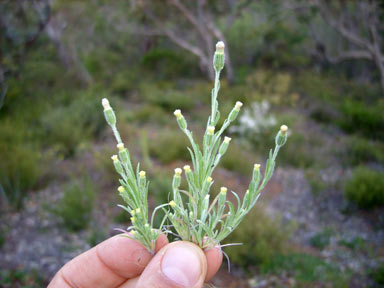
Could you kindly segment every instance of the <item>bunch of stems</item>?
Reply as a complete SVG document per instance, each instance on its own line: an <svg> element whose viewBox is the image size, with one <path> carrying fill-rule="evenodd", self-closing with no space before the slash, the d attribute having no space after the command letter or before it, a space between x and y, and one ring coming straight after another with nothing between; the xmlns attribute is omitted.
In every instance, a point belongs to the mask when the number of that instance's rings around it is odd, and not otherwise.
<svg viewBox="0 0 384 288"><path fill-rule="evenodd" d="M179 109L174 111L179 127L189 140L191 147L188 149L191 157L193 168L188 165L184 165L184 175L188 185L188 191L180 189L182 169L176 167L172 184L172 200L155 208L151 217L151 221L148 220L148 184L145 171L140 171L140 163L134 171L131 162L130 153L123 143L116 127L116 116L107 99L102 100L106 121L111 127L117 142L118 155L113 155L112 159L116 170L121 178L118 190L126 205L118 205L131 215L132 226L128 228L130 232L128 236L139 241L150 251L154 253L156 240L162 232L173 233L166 229L164 224L166 219L170 221L178 236L183 240L195 243L202 248L216 246L230 234L240 223L245 216L254 206L260 195L261 190L265 187L273 175L278 150L286 143L288 126L282 125L276 136L274 149L270 150L264 173L261 173L260 164L255 164L249 187L241 201L236 192L231 191L237 201L236 206L227 199L227 187L221 187L220 191L214 199L210 199L210 192L213 182L212 174L229 147L231 138L222 135L237 117L243 104L238 101L226 118L222 126L217 128L220 117L218 98L218 94L220 87L220 74L225 64L224 43L220 41L217 43L213 61L213 65L215 72L215 80L211 95L211 112L206 125L202 148L196 143L184 117ZM165 214L158 229L153 228L155 214L159 209L164 210ZM171 206L172 212L165 208Z"/></svg>
<svg viewBox="0 0 384 288"><path fill-rule="evenodd" d="M191 241L203 248L217 245L231 233L240 223L245 216L254 206L261 192L273 175L277 155L279 150L285 143L287 139L287 126L283 125L275 138L275 148L270 150L264 174L262 175L259 164L255 164L251 181L242 201L236 192L231 191L237 202L236 207L232 202L227 200L227 187L221 187L220 191L214 199L210 199L210 190L213 183L212 174L228 148L231 138L227 137L222 138L224 133L229 126L237 117L243 104L237 101L220 128L215 129L220 118L219 106L217 98L220 87L220 74L225 64L224 43L219 41L216 46L213 62L215 73L215 81L211 96L211 114L208 119L201 149L194 139L192 133L188 128L187 122L179 109L174 112L180 128L190 141L192 149L188 148L192 159L193 169L188 165L184 166L185 178L188 184L188 191L181 190L180 187L182 170L179 168L175 169L172 187L173 200L169 203L173 210L168 214L168 218L182 240ZM186 195L187 201L183 201L182 195Z"/></svg>
<svg viewBox="0 0 384 288"><path fill-rule="evenodd" d="M164 204L156 207L152 214L150 223L148 219L148 191L149 183L146 177L146 172L140 169L140 163L138 163L136 169L133 168L129 151L124 145L116 126L116 116L108 100L105 98L101 101L104 108L104 114L107 122L111 127L117 142L118 155L111 156L116 172L122 177L119 179L120 185L117 189L120 195L123 199L126 205L117 205L128 212L131 216L130 220L132 224L128 229L129 233L126 236L137 240L143 244L152 254L155 250L155 243L161 232L161 229L154 229L153 226L156 212L169 204ZM163 219L160 228L163 226L167 216L167 213Z"/></svg>

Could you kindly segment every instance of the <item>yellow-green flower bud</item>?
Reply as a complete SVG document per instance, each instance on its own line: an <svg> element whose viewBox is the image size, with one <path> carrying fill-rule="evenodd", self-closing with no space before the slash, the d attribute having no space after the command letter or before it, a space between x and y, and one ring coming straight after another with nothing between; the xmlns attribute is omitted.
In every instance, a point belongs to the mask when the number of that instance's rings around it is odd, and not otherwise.
<svg viewBox="0 0 384 288"><path fill-rule="evenodd" d="M219 153L220 155L224 155L226 152L228 148L229 144L229 143L231 140L231 138L227 137L225 137L224 140L219 149Z"/></svg>
<svg viewBox="0 0 384 288"><path fill-rule="evenodd" d="M145 171L141 171L140 170L139 175L141 179L145 179L146 175L146 172Z"/></svg>
<svg viewBox="0 0 384 288"><path fill-rule="evenodd" d="M280 130L277 135L275 139L276 146L277 145L281 147L285 144L287 139L287 135L288 127L286 125L282 125L280 128Z"/></svg>
<svg viewBox="0 0 384 288"><path fill-rule="evenodd" d="M225 195L226 195L227 191L227 188L225 187L221 187L220 192L220 194Z"/></svg>
<svg viewBox="0 0 384 288"><path fill-rule="evenodd" d="M141 209L140 208L136 208L138 209L135 209L136 215L141 213Z"/></svg>
<svg viewBox="0 0 384 288"><path fill-rule="evenodd" d="M229 117L229 121L232 122L236 119L242 106L243 106L242 102L237 101L235 105L231 112L230 111Z"/></svg>
<svg viewBox="0 0 384 288"><path fill-rule="evenodd" d="M119 151L123 151L125 148L123 143L119 143L118 142L117 147Z"/></svg>
<svg viewBox="0 0 384 288"><path fill-rule="evenodd" d="M113 161L114 162L120 161L118 159L118 156L116 155L113 155L111 158Z"/></svg>
<svg viewBox="0 0 384 288"><path fill-rule="evenodd" d="M215 127L213 126L208 126L207 131L208 135L213 135L215 131Z"/></svg>
<svg viewBox="0 0 384 288"><path fill-rule="evenodd" d="M169 202L169 205L173 208L177 205L175 201L173 201L173 200Z"/></svg>
<svg viewBox="0 0 384 288"><path fill-rule="evenodd" d="M135 230L131 230L130 233L133 237L134 236L138 234L137 233Z"/></svg>
<svg viewBox="0 0 384 288"><path fill-rule="evenodd" d="M135 217L131 217L130 219L132 223L135 223L136 219Z"/></svg>
<svg viewBox="0 0 384 288"><path fill-rule="evenodd" d="M183 130L185 130L187 127L187 123L184 117L179 109L178 109L174 111L174 115L175 115L180 128Z"/></svg>
<svg viewBox="0 0 384 288"><path fill-rule="evenodd" d="M216 51L214 55L213 61L213 65L216 72L220 72L223 68L225 63L225 55L224 51L225 47L224 43L221 41L219 41L216 45Z"/></svg>
<svg viewBox="0 0 384 288"><path fill-rule="evenodd" d="M104 108L104 113L107 123L111 126L117 125L116 124L116 117L114 112L109 103L108 99L104 98L102 100L102 104Z"/></svg>
<svg viewBox="0 0 384 288"><path fill-rule="evenodd" d="M212 177L209 176L209 178L208 176L206 181L209 183L211 183L213 181Z"/></svg>
<svg viewBox="0 0 384 288"><path fill-rule="evenodd" d="M191 169L189 165L186 165L182 168L184 168L185 173L187 173L191 172Z"/></svg>
<svg viewBox="0 0 384 288"><path fill-rule="evenodd" d="M239 111L240 111L240 110L243 105L243 103L239 101L237 101L235 105L235 109Z"/></svg>
<svg viewBox="0 0 384 288"><path fill-rule="evenodd" d="M175 176L181 176L182 172L182 169L181 168L177 168L173 171L175 171Z"/></svg>
<svg viewBox="0 0 384 288"><path fill-rule="evenodd" d="M120 161L119 162L118 157L117 155L113 155L111 158L113 161L114 166L116 171L120 174L124 174L124 171Z"/></svg>
<svg viewBox="0 0 384 288"><path fill-rule="evenodd" d="M123 186L119 186L117 190L119 190L117 191L121 193L125 192L125 188Z"/></svg>

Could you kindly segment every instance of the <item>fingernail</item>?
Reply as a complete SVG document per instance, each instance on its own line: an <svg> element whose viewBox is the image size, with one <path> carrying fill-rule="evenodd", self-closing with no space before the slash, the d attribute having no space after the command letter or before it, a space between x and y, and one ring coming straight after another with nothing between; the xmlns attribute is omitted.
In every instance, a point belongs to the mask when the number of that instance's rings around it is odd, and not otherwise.
<svg viewBox="0 0 384 288"><path fill-rule="evenodd" d="M195 285L199 280L201 272L201 263L199 257L196 253L193 248L183 247L179 247L175 246L168 249L163 257L161 268L164 275L169 279L179 285L190 287Z"/></svg>

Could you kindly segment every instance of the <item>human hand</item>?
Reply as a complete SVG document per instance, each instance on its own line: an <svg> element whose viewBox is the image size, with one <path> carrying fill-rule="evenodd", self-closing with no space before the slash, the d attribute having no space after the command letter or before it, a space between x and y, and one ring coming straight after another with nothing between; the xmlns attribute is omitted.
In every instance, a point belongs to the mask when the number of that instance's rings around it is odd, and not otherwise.
<svg viewBox="0 0 384 288"><path fill-rule="evenodd" d="M50 283L47 288L103 287L108 288L166 288L179 288L184 287L199 288L216 274L222 262L222 253L220 248L212 248L204 251L191 242L177 241L169 244L165 235L161 235L156 243L156 253L153 257L138 241L117 235L103 242L73 259L61 268Z"/></svg>

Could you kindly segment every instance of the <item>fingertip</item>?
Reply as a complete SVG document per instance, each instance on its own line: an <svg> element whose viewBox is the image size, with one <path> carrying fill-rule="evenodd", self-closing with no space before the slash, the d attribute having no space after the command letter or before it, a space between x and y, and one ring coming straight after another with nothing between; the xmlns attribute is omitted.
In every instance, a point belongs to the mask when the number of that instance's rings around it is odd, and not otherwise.
<svg viewBox="0 0 384 288"><path fill-rule="evenodd" d="M213 248L206 248L204 251L207 261L207 272L206 276L205 281L208 281L216 274L220 267L222 263L223 257L223 253L220 247L221 246L217 246Z"/></svg>
<svg viewBox="0 0 384 288"><path fill-rule="evenodd" d="M206 275L207 267L206 258L201 248L190 242L178 241L165 246L156 254L142 274L137 285L140 287L176 288L187 287L193 288L202 287Z"/></svg>
<svg viewBox="0 0 384 288"><path fill-rule="evenodd" d="M161 234L156 241L155 252L156 253L169 243L168 238L165 236L167 235Z"/></svg>
<svg viewBox="0 0 384 288"><path fill-rule="evenodd" d="M128 237L124 234L119 234L101 243L96 247L97 253L102 262L117 275L127 278L131 278L140 274L151 259L153 257L144 246L137 241Z"/></svg>

